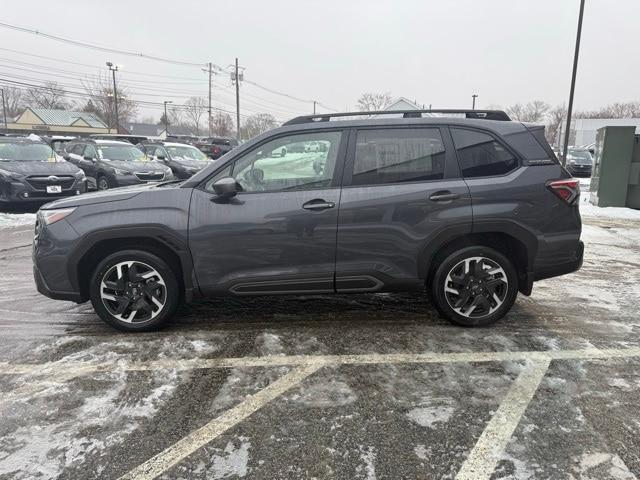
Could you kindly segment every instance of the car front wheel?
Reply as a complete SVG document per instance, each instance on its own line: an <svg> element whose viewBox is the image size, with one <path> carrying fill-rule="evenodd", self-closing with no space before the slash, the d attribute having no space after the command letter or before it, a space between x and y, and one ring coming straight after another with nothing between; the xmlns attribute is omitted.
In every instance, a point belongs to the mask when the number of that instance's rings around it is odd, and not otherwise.
<svg viewBox="0 0 640 480"><path fill-rule="evenodd" d="M134 332L155 330L161 327L175 312L180 298L176 276L170 267L159 257L147 252L135 250L127 250L112 254L99 263L90 280L90 293L91 301L96 312L105 322L121 330Z"/></svg>
<svg viewBox="0 0 640 480"><path fill-rule="evenodd" d="M511 261L505 256L493 249L481 246L474 246L461 249L448 255L438 267L431 283L431 296L439 313L454 323L464 326L483 326L491 324L503 317L511 308L516 298L518 290L518 283L516 271Z"/></svg>

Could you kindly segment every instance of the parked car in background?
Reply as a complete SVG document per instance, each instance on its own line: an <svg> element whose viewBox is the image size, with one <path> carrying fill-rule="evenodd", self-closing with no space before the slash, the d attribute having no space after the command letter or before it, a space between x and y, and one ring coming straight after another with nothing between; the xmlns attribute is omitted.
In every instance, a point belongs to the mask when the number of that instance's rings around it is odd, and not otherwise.
<svg viewBox="0 0 640 480"><path fill-rule="evenodd" d="M236 139L220 137L209 137L196 143L195 146L212 159L217 159L239 145Z"/></svg>
<svg viewBox="0 0 640 480"><path fill-rule="evenodd" d="M582 148L569 148L567 152L566 163L565 168L574 176L583 176L590 177L592 173L593 158L589 150Z"/></svg>
<svg viewBox="0 0 640 480"><path fill-rule="evenodd" d="M86 177L82 170L57 155L50 145L43 141L22 137L0 137L0 203L21 203L33 201L49 201L57 198L81 194L87 190Z"/></svg>
<svg viewBox="0 0 640 480"><path fill-rule="evenodd" d="M117 187L170 180L174 178L170 167L156 161L151 161L142 150L127 142L104 140L83 139L68 143L65 152L65 158L76 165L84 171L87 178L90 189L105 190Z"/></svg>
<svg viewBox="0 0 640 480"><path fill-rule="evenodd" d="M182 179L187 179L211 163L211 159L196 147L184 143L166 142L161 141L151 142L148 141L138 144L138 148L142 149L150 159L166 165L170 167L175 178Z"/></svg>
<svg viewBox="0 0 640 480"><path fill-rule="evenodd" d="M70 136L41 136L41 139L50 145L58 155L62 156L64 154L64 150L67 143L71 141L76 139L78 137Z"/></svg>
<svg viewBox="0 0 640 480"><path fill-rule="evenodd" d="M140 135L124 134L93 134L89 137L96 140L113 140L125 142L135 145L143 141L149 140L149 137Z"/></svg>
<svg viewBox="0 0 640 480"><path fill-rule="evenodd" d="M342 114L359 120L340 120L340 113L320 122L313 116L299 117L274 130L259 135L184 182L144 186L54 202L39 211L33 253L37 290L52 298L82 302L90 300L99 316L111 325L127 331L144 331L160 327L173 315L179 303L203 296L354 293L400 291L426 291L440 313L454 323L469 326L489 325L509 312L519 292L530 296L535 281L576 271L582 264L584 244L580 241L579 185L558 162L545 139L543 127L511 121L504 112L469 110L464 118L433 117L430 109L425 118L416 118L416 111L406 111L407 118L366 118L371 112ZM297 143L326 142L326 152L276 156L272 152ZM326 158L319 174L312 166L319 154Z"/></svg>
<svg viewBox="0 0 640 480"><path fill-rule="evenodd" d="M195 145L197 142L201 141L201 137L197 137L192 135L174 135L170 134L163 140L169 142L182 143L191 145Z"/></svg>

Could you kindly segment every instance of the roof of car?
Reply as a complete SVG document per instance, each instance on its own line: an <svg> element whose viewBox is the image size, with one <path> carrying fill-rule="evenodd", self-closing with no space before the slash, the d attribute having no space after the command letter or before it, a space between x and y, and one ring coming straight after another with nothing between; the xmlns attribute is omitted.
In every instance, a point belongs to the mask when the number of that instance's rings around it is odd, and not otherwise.
<svg viewBox="0 0 640 480"><path fill-rule="evenodd" d="M0 143L27 144L39 144L48 145L46 142L40 139L36 139L25 137L0 137Z"/></svg>

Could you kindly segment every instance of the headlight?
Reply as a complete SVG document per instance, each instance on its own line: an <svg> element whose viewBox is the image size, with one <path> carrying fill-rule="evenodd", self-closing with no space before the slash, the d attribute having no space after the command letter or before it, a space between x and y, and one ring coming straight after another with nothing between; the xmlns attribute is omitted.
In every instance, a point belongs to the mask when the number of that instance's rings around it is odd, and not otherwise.
<svg viewBox="0 0 640 480"><path fill-rule="evenodd" d="M77 207L73 207L71 208L58 209L44 210L39 210L38 214L42 220L45 225L50 225L63 219L72 213Z"/></svg>
<svg viewBox="0 0 640 480"><path fill-rule="evenodd" d="M123 170L124 169L113 168L113 173L117 175L131 175L132 173L131 171Z"/></svg>
<svg viewBox="0 0 640 480"><path fill-rule="evenodd" d="M14 172L12 172L0 169L0 178L4 177L5 178L9 179L18 180L24 177L24 175Z"/></svg>
<svg viewBox="0 0 640 480"><path fill-rule="evenodd" d="M76 179L86 179L85 173L81 170L78 170L74 175Z"/></svg>

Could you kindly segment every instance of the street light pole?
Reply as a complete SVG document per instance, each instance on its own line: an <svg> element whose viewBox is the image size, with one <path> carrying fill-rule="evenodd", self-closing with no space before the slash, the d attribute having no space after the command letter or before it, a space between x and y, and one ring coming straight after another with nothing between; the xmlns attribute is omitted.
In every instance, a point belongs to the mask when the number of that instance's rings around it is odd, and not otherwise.
<svg viewBox="0 0 640 480"><path fill-rule="evenodd" d="M565 130L565 134L562 155L562 164L565 165L569 141L571 123L575 86L579 54L583 17L585 0L580 0L580 8L579 13L575 47L574 56L572 76L567 114L567 120Z"/></svg>
<svg viewBox="0 0 640 480"><path fill-rule="evenodd" d="M476 99L478 96L477 94L473 94L472 97L472 110L475 110Z"/></svg>
<svg viewBox="0 0 640 480"><path fill-rule="evenodd" d="M313 104L313 113L315 116L316 112L316 103L317 103L314 99Z"/></svg>
<svg viewBox="0 0 640 480"><path fill-rule="evenodd" d="M164 113L165 133L165 138L169 135L168 128L167 106L167 104L169 104L174 103L171 101L165 101L163 102L164 106Z"/></svg>
<svg viewBox="0 0 640 480"><path fill-rule="evenodd" d="M4 89L0 89L0 91L2 94L2 105L3 113L4 125L5 133L8 133L7 119L6 106L5 100Z"/></svg>
<svg viewBox="0 0 640 480"><path fill-rule="evenodd" d="M112 74L113 78L113 91L114 99L115 119L116 133L119 133L119 125L118 104L117 92L116 81L116 74L115 74L118 69L118 65L115 65L111 62L105 62Z"/></svg>

